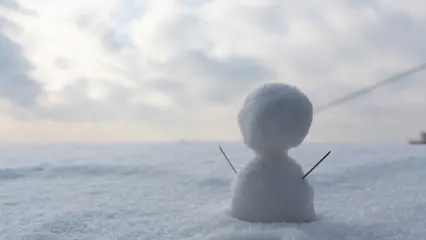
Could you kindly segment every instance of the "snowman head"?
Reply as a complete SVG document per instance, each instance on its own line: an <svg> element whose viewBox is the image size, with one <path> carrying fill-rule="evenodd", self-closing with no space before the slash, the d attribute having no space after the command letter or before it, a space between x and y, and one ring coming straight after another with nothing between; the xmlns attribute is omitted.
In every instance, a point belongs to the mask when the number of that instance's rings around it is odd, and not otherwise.
<svg viewBox="0 0 426 240"><path fill-rule="evenodd" d="M302 143L309 131L312 122L313 114L313 107L310 101L305 94L295 87L281 83L268 83L261 86L248 95L238 116L238 122L245 144L256 152L267 154L268 153L287 153L289 149L296 147Z"/></svg>

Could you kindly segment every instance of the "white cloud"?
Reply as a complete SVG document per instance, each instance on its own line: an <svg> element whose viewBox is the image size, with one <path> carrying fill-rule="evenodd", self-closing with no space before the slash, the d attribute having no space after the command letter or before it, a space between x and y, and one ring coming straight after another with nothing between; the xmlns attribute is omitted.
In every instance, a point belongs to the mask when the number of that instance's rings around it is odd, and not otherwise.
<svg viewBox="0 0 426 240"><path fill-rule="evenodd" d="M54 1L42 0L0 1L0 7L5 8L7 22L17 24L19 31L10 31L6 38L21 49L19 55L34 66L31 70L16 67L9 71L22 73L25 78L27 89L33 89L33 95L27 95L36 104L30 107L3 107L3 117L11 124L27 124L34 127L46 120L53 127L74 126L80 122L109 122L111 129L119 129L128 133L129 139L135 139L134 130L125 127L129 125L152 130L140 133L140 139L153 139L152 131L157 133L157 139L171 139L192 138L203 139L220 138L231 139L240 138L234 118L244 96L254 85L264 81L282 81L297 85L310 96L316 107L349 92L426 61L426 20L426 7L423 1L417 0L408 2L371 0L322 1L234 0L213 0L202 2L187 0L136 1L132 0ZM426 115L418 112L426 101L426 83L420 79L426 75L421 73L369 96L317 116L310 140L385 140L392 137L401 139L417 133L424 125L414 117L425 119ZM13 91L11 78L4 78L6 89L0 96L16 103L24 95ZM12 55L6 55L7 62L12 63ZM412 117L401 118L401 114Z"/></svg>
<svg viewBox="0 0 426 240"><path fill-rule="evenodd" d="M0 99L4 98L10 101L14 104L20 107L27 107L35 105L35 100L41 92L41 89L39 85L29 74L33 67L29 61L23 56L22 48L11 39L9 29L16 29L16 26L9 22L6 18L0 17Z"/></svg>

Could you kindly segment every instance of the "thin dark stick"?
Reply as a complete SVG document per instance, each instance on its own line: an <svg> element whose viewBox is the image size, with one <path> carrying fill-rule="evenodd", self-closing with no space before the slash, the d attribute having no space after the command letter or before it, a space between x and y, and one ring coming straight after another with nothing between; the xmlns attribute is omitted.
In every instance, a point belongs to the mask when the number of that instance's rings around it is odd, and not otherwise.
<svg viewBox="0 0 426 240"><path fill-rule="evenodd" d="M220 149L225 158L226 159L233 170L236 175L237 173L235 169L228 158L221 146L219 144L219 149Z"/></svg>
<svg viewBox="0 0 426 240"><path fill-rule="evenodd" d="M330 150L315 166L310 169L310 171L309 171L304 175L302 179L304 179L319 165L327 156L328 158L328 156L331 152Z"/></svg>

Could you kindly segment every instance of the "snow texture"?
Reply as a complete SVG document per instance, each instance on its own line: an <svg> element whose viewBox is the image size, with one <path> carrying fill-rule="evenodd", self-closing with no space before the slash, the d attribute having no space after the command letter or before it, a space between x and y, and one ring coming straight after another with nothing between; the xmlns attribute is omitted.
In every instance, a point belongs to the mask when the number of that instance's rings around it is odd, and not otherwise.
<svg viewBox="0 0 426 240"><path fill-rule="evenodd" d="M391 145L313 144L305 143L290 152L305 170L313 166L327 151L332 150L332 154L308 177L315 190L315 206L320 220L302 224L279 223L267 224L258 224L241 221L229 216L229 209L232 192L230 187L235 175L223 158L216 145L221 144L238 171L254 155L244 144L209 142L177 142L172 143L116 144L41 144L0 145L0 240L11 240L196 240L329 240L333 239L346 240L370 239L379 240L423 240L426 235L426 148L420 145Z"/></svg>
<svg viewBox="0 0 426 240"><path fill-rule="evenodd" d="M255 151L256 157L237 175L234 187L234 193L231 208L231 215L243 221L268 223L273 222L299 222L312 221L316 219L313 201L314 192L307 180L302 179L304 174L302 168L295 160L288 156L288 150L301 144L308 132L312 121L313 109L309 99L297 88L281 83L274 83L261 86L248 96L239 115L239 124L246 145Z"/></svg>
<svg viewBox="0 0 426 240"><path fill-rule="evenodd" d="M232 216L245 221L266 223L287 221L288 222L299 222L312 221L316 219L313 203L314 192L312 188L306 180L302 179L304 173L300 165L289 157L277 156L267 156L263 155L262 157L257 156L245 166L243 170L238 173L234 187L231 211Z"/></svg>
<svg viewBox="0 0 426 240"><path fill-rule="evenodd" d="M313 107L310 101L300 90L293 86L282 83L268 83L261 86L248 95L240 112L238 118L239 125L245 144L250 148L257 152L282 152L286 153L290 149L300 145L307 135L311 125L313 116Z"/></svg>

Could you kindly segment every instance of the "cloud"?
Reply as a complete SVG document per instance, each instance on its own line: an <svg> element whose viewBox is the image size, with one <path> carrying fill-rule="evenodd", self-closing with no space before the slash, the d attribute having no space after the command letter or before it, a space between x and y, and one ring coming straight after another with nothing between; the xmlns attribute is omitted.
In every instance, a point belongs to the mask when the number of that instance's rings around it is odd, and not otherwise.
<svg viewBox="0 0 426 240"><path fill-rule="evenodd" d="M111 0L75 1L3 1L0 5L15 13L18 8L27 9L35 14L9 14L8 21L20 26L21 31L12 38L0 35L5 56L8 61L8 76L20 76L13 86L23 85L19 93L8 81L0 95L19 105L32 107L9 111L17 121L51 121L66 124L77 124L81 122L137 122L156 131L165 138L213 138L236 139L239 135L235 127L236 114L244 96L257 84L267 81L280 81L296 85L308 94L315 106L320 106L336 98L426 61L426 49L423 44L426 40L426 7L424 1L416 0L408 2L372 0L333 0L318 2L307 1L213 0L201 2L192 0L126 1ZM402 139L414 134L424 126L419 119L425 119L420 110L426 101L426 87L423 73L419 73L393 85L389 86L361 99L346 104L317 116L309 140L371 140ZM25 88L28 94L20 94Z"/></svg>
<svg viewBox="0 0 426 240"><path fill-rule="evenodd" d="M21 6L17 1L13 0L1 0L0 3L0 7L3 7L15 10L17 10L21 9Z"/></svg>
<svg viewBox="0 0 426 240"><path fill-rule="evenodd" d="M41 92L41 89L38 83L30 75L33 66L26 58L20 46L11 39L7 34L8 27L14 27L7 19L0 17L0 92L0 99L4 98L10 101L14 104L20 107L29 107L35 105L38 97ZM13 5L10 1L9 5L15 7L19 5Z"/></svg>
<svg viewBox="0 0 426 240"><path fill-rule="evenodd" d="M189 51L182 55L172 59L161 67L164 71L173 72L182 79L194 79L200 88L198 98L208 103L216 103L225 104L243 96L248 91L258 83L266 80L270 80L275 78L273 71L269 69L256 59L249 58L233 57L223 59L213 56L208 56L205 52L195 51ZM174 92L177 94L180 92Z"/></svg>

